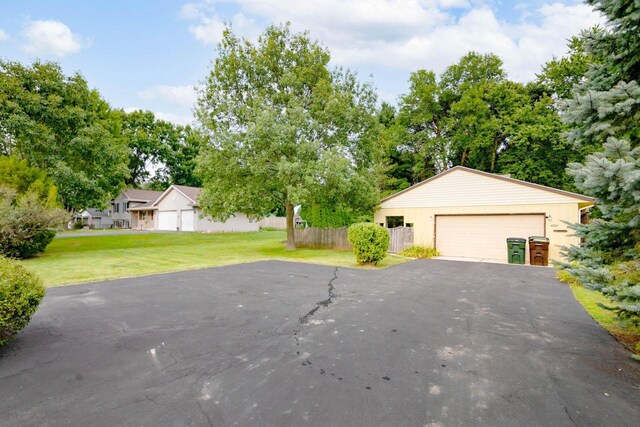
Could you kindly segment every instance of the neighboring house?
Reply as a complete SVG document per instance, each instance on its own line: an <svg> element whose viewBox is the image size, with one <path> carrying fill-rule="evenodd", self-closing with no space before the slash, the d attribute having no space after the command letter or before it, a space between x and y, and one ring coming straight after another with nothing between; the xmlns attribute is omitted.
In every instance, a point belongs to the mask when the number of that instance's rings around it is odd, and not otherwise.
<svg viewBox="0 0 640 427"><path fill-rule="evenodd" d="M132 222L136 228L154 230L179 231L222 232L247 232L259 230L259 223L251 221L243 214L238 213L224 222L212 221L204 216L198 206L198 196L201 190L200 188L176 185L172 185L153 202L146 203L129 209L133 215Z"/></svg>
<svg viewBox="0 0 640 427"><path fill-rule="evenodd" d="M147 204L148 203L152 203L164 193L160 191L156 191L136 189L125 189L111 202L112 206L112 218L114 227L121 228L137 228L137 224L132 224L132 216L130 210L131 208Z"/></svg>
<svg viewBox="0 0 640 427"><path fill-rule="evenodd" d="M507 261L506 238L513 237L545 236L550 239L549 259L561 260L561 246L580 244L579 238L575 237L565 222L578 223L582 221L584 211L595 204L594 198L464 167L457 166L382 200L374 218L375 223L388 227L405 226L414 227L414 244L436 247L443 256L478 258Z"/></svg>
<svg viewBox="0 0 640 427"><path fill-rule="evenodd" d="M101 210L90 208L75 214L74 217L74 222L82 222L86 226L93 229L104 229L113 227L113 221L110 212L107 210Z"/></svg>

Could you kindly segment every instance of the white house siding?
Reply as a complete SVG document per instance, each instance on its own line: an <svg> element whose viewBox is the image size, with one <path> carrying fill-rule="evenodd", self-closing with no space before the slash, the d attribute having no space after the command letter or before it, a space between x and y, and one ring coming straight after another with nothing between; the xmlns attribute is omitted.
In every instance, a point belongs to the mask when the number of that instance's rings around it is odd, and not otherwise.
<svg viewBox="0 0 640 427"><path fill-rule="evenodd" d="M404 193L400 194L381 203L380 208L419 208L449 206L453 207L464 206L512 205L524 204L529 205L576 203L576 199L568 196L547 191L525 185L510 182L464 170L455 170L432 181L416 187Z"/></svg>

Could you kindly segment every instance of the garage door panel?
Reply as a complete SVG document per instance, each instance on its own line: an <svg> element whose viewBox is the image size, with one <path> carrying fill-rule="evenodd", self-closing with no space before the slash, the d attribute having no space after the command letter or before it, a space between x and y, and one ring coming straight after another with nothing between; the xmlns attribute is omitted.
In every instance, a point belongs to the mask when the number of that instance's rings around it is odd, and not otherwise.
<svg viewBox="0 0 640 427"><path fill-rule="evenodd" d="M181 225L180 230L183 231L194 231L194 211L192 210L182 210L181 213Z"/></svg>
<svg viewBox="0 0 640 427"><path fill-rule="evenodd" d="M545 235L545 216L541 214L528 214L526 215L468 215L452 216L442 215L436 216L436 247L442 256L478 258L507 261L506 238L511 237L521 237L526 238L533 235Z"/></svg>
<svg viewBox="0 0 640 427"><path fill-rule="evenodd" d="M176 231L177 225L177 211L160 211L158 214L158 229L168 231Z"/></svg>

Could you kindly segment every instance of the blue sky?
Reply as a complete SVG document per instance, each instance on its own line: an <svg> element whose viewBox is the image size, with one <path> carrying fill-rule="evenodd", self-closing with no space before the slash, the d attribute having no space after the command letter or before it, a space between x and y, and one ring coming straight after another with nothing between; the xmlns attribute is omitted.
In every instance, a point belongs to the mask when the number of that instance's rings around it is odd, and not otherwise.
<svg viewBox="0 0 640 427"><path fill-rule="evenodd" d="M494 52L502 57L510 77L521 82L531 79L544 62L565 52L565 39L603 20L587 6L575 1L387 0L247 0L156 1L24 0L18 1L0 0L0 58L28 63L37 59L59 61L67 74L77 70L115 107L129 109L142 108L155 112L159 117L181 123L190 121L194 97L193 87L206 76L224 22L231 23L236 32L253 40L268 24L290 21L295 30L307 30L331 50L333 65L348 67L358 72L362 80L372 80L382 100L393 102L406 90L409 72L421 68L441 71L467 51Z"/></svg>

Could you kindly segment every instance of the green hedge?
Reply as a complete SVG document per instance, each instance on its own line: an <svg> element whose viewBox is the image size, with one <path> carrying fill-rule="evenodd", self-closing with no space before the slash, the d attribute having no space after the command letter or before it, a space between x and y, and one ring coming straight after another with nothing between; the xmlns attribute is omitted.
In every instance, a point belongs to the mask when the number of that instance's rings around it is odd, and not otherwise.
<svg viewBox="0 0 640 427"><path fill-rule="evenodd" d="M372 223L358 223L350 226L348 230L348 237L349 241L352 245L356 260L360 264L371 264L375 265L386 256L388 249L390 236L388 230L382 227Z"/></svg>
<svg viewBox="0 0 640 427"><path fill-rule="evenodd" d="M309 206L302 206L300 213L300 215L307 223L308 227L331 228L347 227L357 221L355 221L350 211L338 207L330 208L312 204Z"/></svg>
<svg viewBox="0 0 640 427"><path fill-rule="evenodd" d="M45 295L45 290L39 277L29 271L16 261L0 257L0 346L4 345L29 323L30 319Z"/></svg>

